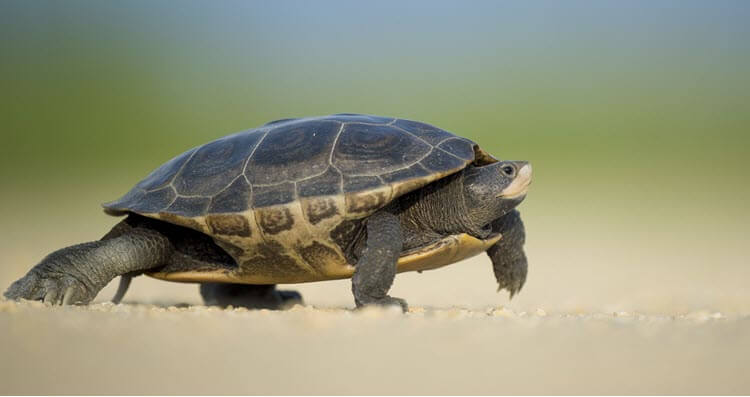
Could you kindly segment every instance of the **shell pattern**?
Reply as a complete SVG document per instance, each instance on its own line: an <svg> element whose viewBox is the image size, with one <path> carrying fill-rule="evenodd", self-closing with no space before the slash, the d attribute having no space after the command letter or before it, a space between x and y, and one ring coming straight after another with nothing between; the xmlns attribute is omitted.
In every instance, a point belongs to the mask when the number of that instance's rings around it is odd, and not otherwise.
<svg viewBox="0 0 750 397"><path fill-rule="evenodd" d="M401 119L365 115L339 114L330 116L275 121L260 127L221 138L181 154L155 170L119 200L104 205L105 211L114 215L132 212L194 229L209 235L236 260L239 266L237 276L244 282L258 283L305 282L347 277L351 274L351 265L344 254L347 242L365 218L398 197L462 169L472 162L495 162L473 142L427 124Z"/></svg>

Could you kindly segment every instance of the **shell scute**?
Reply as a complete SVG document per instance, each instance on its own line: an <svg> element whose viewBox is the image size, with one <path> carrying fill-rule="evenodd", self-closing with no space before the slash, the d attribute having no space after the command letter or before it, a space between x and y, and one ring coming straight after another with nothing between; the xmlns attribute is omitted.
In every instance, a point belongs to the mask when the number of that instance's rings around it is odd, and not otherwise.
<svg viewBox="0 0 750 397"><path fill-rule="evenodd" d="M465 166L466 161L460 159L453 155L441 150L434 150L419 163L431 171L438 173L444 172L445 170L460 169Z"/></svg>
<svg viewBox="0 0 750 397"><path fill-rule="evenodd" d="M174 201L176 197L175 191L170 187L165 187L145 194L132 204L131 208L137 212L148 213L156 213L162 211Z"/></svg>
<svg viewBox="0 0 750 397"><path fill-rule="evenodd" d="M261 186L254 186L252 193L252 208L261 208L290 203L296 199L296 192L295 185L289 181L275 185Z"/></svg>
<svg viewBox="0 0 750 397"><path fill-rule="evenodd" d="M379 177L375 176L344 176L344 192L347 193L364 191L372 189L383 186L383 181Z"/></svg>
<svg viewBox="0 0 750 397"><path fill-rule="evenodd" d="M244 177L240 176L225 189L212 198L211 202L207 210L208 213L234 213L246 211L250 205L250 187Z"/></svg>
<svg viewBox="0 0 750 397"><path fill-rule="evenodd" d="M390 187L371 190L348 194L346 196L346 211L349 216L365 216L383 207L389 203L391 198L391 191Z"/></svg>
<svg viewBox="0 0 750 397"><path fill-rule="evenodd" d="M242 133L219 139L199 147L195 153L184 166L182 170L175 176L173 183L178 194L183 195L211 197L227 187L236 177L242 173L245 161L261 138L261 134L251 133Z"/></svg>
<svg viewBox="0 0 750 397"><path fill-rule="evenodd" d="M166 212L181 216L190 217L194 216L194 214L203 214L210 203L210 198L206 197L186 197L178 196L173 202L164 212Z"/></svg>
<svg viewBox="0 0 750 397"><path fill-rule="evenodd" d="M443 150L448 152L455 156L460 158L466 161L473 161L475 157L474 143L466 139L457 137L455 138L449 139L442 142L438 147Z"/></svg>
<svg viewBox="0 0 750 397"><path fill-rule="evenodd" d="M301 181L297 183L297 190L299 197L313 197L330 195L334 195L342 193L341 184L342 186L342 176L340 172L333 167L329 167L324 173Z"/></svg>
<svg viewBox="0 0 750 397"><path fill-rule="evenodd" d="M253 186L257 184L264 185L301 180L325 172L329 165L329 159L333 143L341 128L341 124L335 121L323 120L312 120L300 123L291 122L270 130L265 138L250 158L245 171L245 176Z"/></svg>
<svg viewBox="0 0 750 397"><path fill-rule="evenodd" d="M255 210L256 218L262 231L266 235L275 235L285 231L291 231L295 223L295 220L289 208L285 206L277 206L275 207L270 207Z"/></svg>
<svg viewBox="0 0 750 397"><path fill-rule="evenodd" d="M334 199L330 197L315 197L317 198L303 199L301 201L303 211L309 223L315 225L324 220L336 216L341 215L341 212Z"/></svg>
<svg viewBox="0 0 750 397"><path fill-rule="evenodd" d="M361 124L345 124L333 153L333 163L345 176L352 175L379 175L391 172L410 165L416 162L432 149L430 145L411 135L394 128Z"/></svg>
<svg viewBox="0 0 750 397"><path fill-rule="evenodd" d="M457 136L444 130L425 123L410 120L398 119L392 126L397 127L404 131L418 136L423 140L431 145L436 145L445 140Z"/></svg>
<svg viewBox="0 0 750 397"><path fill-rule="evenodd" d="M216 235L223 236L252 237L252 229L249 224L248 218L240 214L217 214L215 215L208 215L206 218L206 222L212 233Z"/></svg>
<svg viewBox="0 0 750 397"><path fill-rule="evenodd" d="M389 183L396 183L408 179L415 179L422 178L427 176L432 173L425 168L419 163L400 169L390 173L384 174L381 177L384 182Z"/></svg>
<svg viewBox="0 0 750 397"><path fill-rule="evenodd" d="M198 148L194 148L175 157L149 174L149 175L136 185L136 188L148 191L156 190L165 187L171 183L174 177Z"/></svg>

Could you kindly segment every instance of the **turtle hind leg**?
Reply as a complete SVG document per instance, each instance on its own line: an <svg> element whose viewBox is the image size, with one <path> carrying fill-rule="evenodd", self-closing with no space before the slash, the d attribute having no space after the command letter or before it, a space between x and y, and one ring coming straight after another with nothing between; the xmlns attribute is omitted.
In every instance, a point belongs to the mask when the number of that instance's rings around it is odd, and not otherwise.
<svg viewBox="0 0 750 397"><path fill-rule="evenodd" d="M303 304L302 296L297 291L281 291L277 290L275 285L257 285L226 283L202 283L200 286L200 292L206 305L213 306L228 307L226 306L241 307L252 309L282 309L290 307L295 304Z"/></svg>
<svg viewBox="0 0 750 397"><path fill-rule="evenodd" d="M50 254L24 276L10 286L4 295L10 299L42 300L46 303L55 304L86 304L92 301L101 289L115 277L126 274L145 271L162 265L167 261L173 249L167 238L155 231L147 229L127 228L123 226L117 234L109 235L103 240L80 244L61 249Z"/></svg>

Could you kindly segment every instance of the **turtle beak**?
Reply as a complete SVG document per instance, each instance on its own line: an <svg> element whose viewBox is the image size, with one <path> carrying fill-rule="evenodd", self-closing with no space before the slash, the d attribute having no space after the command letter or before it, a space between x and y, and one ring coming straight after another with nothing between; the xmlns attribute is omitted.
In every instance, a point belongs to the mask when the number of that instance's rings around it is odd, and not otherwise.
<svg viewBox="0 0 750 397"><path fill-rule="evenodd" d="M502 190L498 196L507 199L512 199L520 197L526 194L532 179L532 165L526 161L508 161L508 163L513 165L517 171L514 179L507 187Z"/></svg>

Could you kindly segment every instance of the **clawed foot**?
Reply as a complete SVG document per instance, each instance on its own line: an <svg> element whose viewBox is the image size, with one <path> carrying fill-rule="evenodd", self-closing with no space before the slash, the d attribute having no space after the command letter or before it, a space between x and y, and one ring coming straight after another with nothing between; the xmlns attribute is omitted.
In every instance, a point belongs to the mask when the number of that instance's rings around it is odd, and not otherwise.
<svg viewBox="0 0 750 397"><path fill-rule="evenodd" d="M54 305L87 304L94 299L98 291L92 291L77 279L68 274L45 272L40 272L37 270L32 270L27 275L13 283L4 294L6 298L14 300L22 299L33 300L40 300L48 304Z"/></svg>
<svg viewBox="0 0 750 397"><path fill-rule="evenodd" d="M388 307L399 307L404 313L408 312L408 306L407 302L403 299L389 296L386 297L365 302L356 302L358 310L369 306Z"/></svg>
<svg viewBox="0 0 750 397"><path fill-rule="evenodd" d="M9 299L41 300L51 305L88 304L93 300L101 289L116 276L135 269L127 269L132 266L126 253L130 245L125 241L114 239L106 241L98 241L79 244L58 250L48 255L22 278L12 284L4 294Z"/></svg>

